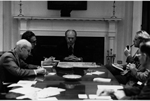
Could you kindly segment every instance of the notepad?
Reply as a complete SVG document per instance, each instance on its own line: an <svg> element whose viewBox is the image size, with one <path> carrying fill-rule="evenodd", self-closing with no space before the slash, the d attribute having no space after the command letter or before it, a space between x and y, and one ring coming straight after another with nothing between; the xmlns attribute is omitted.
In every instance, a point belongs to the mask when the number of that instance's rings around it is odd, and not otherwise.
<svg viewBox="0 0 150 101"><path fill-rule="evenodd" d="M122 69L122 66L116 63L112 64L112 66L121 71L125 71Z"/></svg>

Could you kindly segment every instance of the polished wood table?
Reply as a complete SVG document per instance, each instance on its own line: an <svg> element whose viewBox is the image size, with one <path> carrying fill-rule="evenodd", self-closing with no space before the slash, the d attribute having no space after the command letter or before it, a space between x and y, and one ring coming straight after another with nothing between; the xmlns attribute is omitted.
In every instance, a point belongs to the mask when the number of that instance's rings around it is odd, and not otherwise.
<svg viewBox="0 0 150 101"><path fill-rule="evenodd" d="M91 95L95 95L97 90L97 85L119 85L118 81L115 78L104 66L102 66L95 68L82 68L66 69L60 68L56 66L56 67L51 68L47 68L47 70L50 72L46 75L45 76L41 75L34 77L28 77L23 79L26 80L36 80L37 82L34 86L34 87L43 88L52 87L56 87L61 88L66 90L64 91L59 94L54 96L55 97L59 100L84 100L77 95L82 94L86 94L87 96ZM64 75L68 73L70 74L74 73L75 74L81 75L82 77L81 79L75 80L67 80L62 77ZM17 99L15 98L21 95L17 93L17 94L10 92L6 92L8 93L4 96L0 98L3 99ZM109 82L93 81L94 78L108 78L112 80ZM103 74L97 75L98 74L87 75L90 73L96 71L104 72ZM8 91L11 89L15 89L10 87L8 90ZM80 71L80 73L78 74L78 71ZM30 98L26 98L24 99L28 99ZM89 98L90 97L86 98L89 99ZM53 72L53 76L52 74Z"/></svg>

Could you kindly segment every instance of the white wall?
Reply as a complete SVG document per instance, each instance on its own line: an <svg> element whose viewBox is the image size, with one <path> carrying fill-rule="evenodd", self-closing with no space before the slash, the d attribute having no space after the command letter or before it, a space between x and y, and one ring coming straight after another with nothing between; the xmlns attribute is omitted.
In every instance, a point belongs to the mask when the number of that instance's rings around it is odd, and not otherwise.
<svg viewBox="0 0 150 101"><path fill-rule="evenodd" d="M3 3L4 2L0 1L0 51L3 51Z"/></svg>
<svg viewBox="0 0 150 101"><path fill-rule="evenodd" d="M113 7L113 1L87 1L87 10L83 11L72 11L71 13L71 17L90 17L107 18L107 17L110 18L112 16L113 12L112 5ZM60 11L58 10L48 10L47 7L47 1L22 1L22 11L23 15L28 16L36 16L53 17L59 17L60 15ZM123 7L122 6L124 2L117 1L116 4L116 16L120 18L123 15L122 12ZM13 3L13 7L12 12L13 10L13 15L15 16L19 14L19 1L14 1Z"/></svg>

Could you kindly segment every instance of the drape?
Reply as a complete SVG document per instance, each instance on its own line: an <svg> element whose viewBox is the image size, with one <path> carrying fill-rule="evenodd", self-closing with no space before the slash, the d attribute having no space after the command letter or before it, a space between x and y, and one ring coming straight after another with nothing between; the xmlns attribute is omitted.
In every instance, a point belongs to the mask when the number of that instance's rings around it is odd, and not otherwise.
<svg viewBox="0 0 150 101"><path fill-rule="evenodd" d="M143 1L143 5L142 14L142 22L141 29L147 31L150 35L150 1Z"/></svg>

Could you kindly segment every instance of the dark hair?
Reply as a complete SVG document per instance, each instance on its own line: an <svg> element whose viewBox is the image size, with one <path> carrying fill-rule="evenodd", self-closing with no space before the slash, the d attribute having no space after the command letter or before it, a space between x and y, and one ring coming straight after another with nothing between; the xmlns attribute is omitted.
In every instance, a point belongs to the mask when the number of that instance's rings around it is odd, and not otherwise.
<svg viewBox="0 0 150 101"><path fill-rule="evenodd" d="M142 43L140 46L140 50L142 53L146 53L150 58L150 41L145 42L147 43Z"/></svg>
<svg viewBox="0 0 150 101"><path fill-rule="evenodd" d="M22 39L25 39L30 42L31 37L36 35L31 31L27 30L29 31L24 32L22 36Z"/></svg>
<svg viewBox="0 0 150 101"><path fill-rule="evenodd" d="M77 32L76 31L72 29L68 29L65 33L65 37L69 31L73 31L75 34L75 36L77 36Z"/></svg>

